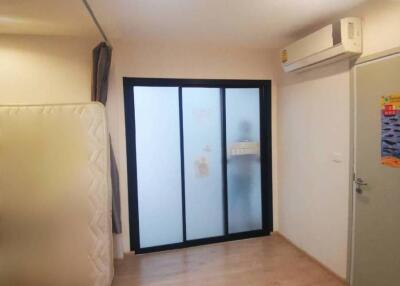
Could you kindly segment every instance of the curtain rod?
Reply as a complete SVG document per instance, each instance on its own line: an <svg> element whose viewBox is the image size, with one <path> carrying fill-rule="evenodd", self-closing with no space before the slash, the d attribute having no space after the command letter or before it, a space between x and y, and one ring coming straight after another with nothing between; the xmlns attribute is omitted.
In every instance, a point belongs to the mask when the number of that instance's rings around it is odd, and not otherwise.
<svg viewBox="0 0 400 286"><path fill-rule="evenodd" d="M97 19L92 9L87 1L88 0L82 0L92 19L97 27L103 38L106 43L111 47L111 45L105 33Z"/></svg>

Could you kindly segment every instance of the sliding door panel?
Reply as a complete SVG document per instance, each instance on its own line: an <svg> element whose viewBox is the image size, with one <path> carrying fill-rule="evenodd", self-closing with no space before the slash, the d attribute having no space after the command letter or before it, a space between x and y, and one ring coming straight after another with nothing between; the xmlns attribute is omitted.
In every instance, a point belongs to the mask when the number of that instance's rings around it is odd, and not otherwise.
<svg viewBox="0 0 400 286"><path fill-rule="evenodd" d="M140 248L164 245L183 242L181 167L179 116L179 91L177 87L145 87L135 86L134 91L134 102L136 133L137 182Z"/></svg>
<svg viewBox="0 0 400 286"><path fill-rule="evenodd" d="M235 233L262 229L261 175L260 154L260 92L258 88L236 88L234 89L226 89L226 132L227 152L228 210L228 225L229 233Z"/></svg>
<svg viewBox="0 0 400 286"><path fill-rule="evenodd" d="M223 181L221 120L221 109L220 88L182 88L182 95L183 126L184 150L185 197L186 207L186 230L187 240L199 239L224 235Z"/></svg>

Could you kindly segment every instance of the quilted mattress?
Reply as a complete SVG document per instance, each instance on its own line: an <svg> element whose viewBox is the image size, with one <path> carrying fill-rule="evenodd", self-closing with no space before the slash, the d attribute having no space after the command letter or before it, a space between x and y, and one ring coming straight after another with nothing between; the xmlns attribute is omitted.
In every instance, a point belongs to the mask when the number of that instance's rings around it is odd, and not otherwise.
<svg viewBox="0 0 400 286"><path fill-rule="evenodd" d="M81 286L111 286L113 274L111 215L111 200L108 139L104 107L97 103L84 104L36 106L0 106L0 285L12 286L16 285L45 286L50 285Z"/></svg>

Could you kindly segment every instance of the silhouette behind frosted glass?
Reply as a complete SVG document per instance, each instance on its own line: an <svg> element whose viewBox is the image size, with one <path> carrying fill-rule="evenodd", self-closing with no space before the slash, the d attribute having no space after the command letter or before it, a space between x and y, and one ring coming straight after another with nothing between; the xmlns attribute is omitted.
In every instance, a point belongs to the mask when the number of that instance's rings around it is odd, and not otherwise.
<svg viewBox="0 0 400 286"><path fill-rule="evenodd" d="M242 120L239 125L239 132L237 140L238 142L229 147L228 164L230 164L230 172L233 183L228 186L230 187L231 205L235 212L235 221L239 222L237 225L242 227L246 225L246 229L257 229L259 224L259 219L256 217L247 215L252 213L252 207L251 190L259 185L255 181L259 179L255 170L260 167L259 158L259 143L254 141L252 134L252 128L251 123L245 120ZM242 143L252 143L252 145L257 146L257 150L252 154L247 150L240 152L234 150L244 145L250 145ZM235 229L230 229L234 232L235 232Z"/></svg>

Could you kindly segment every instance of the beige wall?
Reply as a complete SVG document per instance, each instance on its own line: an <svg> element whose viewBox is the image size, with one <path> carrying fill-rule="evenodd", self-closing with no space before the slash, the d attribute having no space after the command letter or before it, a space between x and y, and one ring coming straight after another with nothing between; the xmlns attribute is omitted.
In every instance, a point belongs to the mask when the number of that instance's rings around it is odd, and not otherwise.
<svg viewBox="0 0 400 286"><path fill-rule="evenodd" d="M400 1L394 0L373 0L359 7L348 13L349 15L358 16L363 19L363 47L364 51L363 56L374 54L388 49L400 47Z"/></svg>
<svg viewBox="0 0 400 286"><path fill-rule="evenodd" d="M278 84L278 145L279 169L278 173L279 183L278 187L279 197L279 230L297 245L343 278L346 277L348 236L348 208L350 193L349 182L351 173L348 163L350 159L350 66L346 61L306 72L294 74L283 74L280 69ZM393 1L371 1L342 16L358 16L363 18L364 48L364 56L400 46L400 3ZM335 162L338 158L342 162Z"/></svg>
<svg viewBox="0 0 400 286"><path fill-rule="evenodd" d="M126 159L125 129L122 81L122 76L137 77L153 77L221 79L273 79L273 105L276 106L276 91L270 52L261 49L252 50L246 49L223 48L203 46L177 46L173 44L141 43L117 42L113 44L114 60L111 73L110 89L108 107L110 130L120 171L124 250L129 252L129 236L128 203ZM276 191L274 195L275 215L275 229L277 226L277 196ZM276 132L275 109L274 107L273 133ZM276 171L276 152L274 152L274 166ZM274 172L274 183L277 183L276 172Z"/></svg>
<svg viewBox="0 0 400 286"><path fill-rule="evenodd" d="M66 37L24 36L0 35L0 104L37 104L54 103L85 102L90 101L91 77L91 51L97 41Z"/></svg>
<svg viewBox="0 0 400 286"><path fill-rule="evenodd" d="M122 83L122 76L141 77L215 78L246 79L273 79L273 125L274 228L278 229L295 243L344 278L346 261L344 254L347 246L347 213L346 209L349 189L344 183L349 174L346 164L349 159L348 141L350 120L347 113L349 106L349 79L344 62L302 74L288 76L281 74L280 67L276 64L277 54L262 49L228 48L204 46L177 46L172 44L119 42L113 42L113 62L110 77L108 119L120 171L124 250L129 252L129 237L124 114ZM90 101L91 50L97 41L62 37L12 36L0 35L0 104L29 104L83 102ZM400 3L393 1L372 1L346 14L360 16L364 19L364 55L400 46ZM342 163L334 162L335 153L342 154ZM279 178L279 216L278 211L278 174ZM333 233L332 228L341 229ZM278 169L278 153L279 157L279 174Z"/></svg>
<svg viewBox="0 0 400 286"><path fill-rule="evenodd" d="M113 62L110 77L110 89L108 105L108 121L120 171L124 250L129 252L129 233L126 166L125 131L122 80L122 76L143 77L213 78L230 79L273 79L273 106L276 106L276 91L270 57L271 53L262 49L218 48L164 45L154 43L142 44L136 44L128 42L115 42L113 46ZM24 36L0 35L0 104L43 104L81 102L90 101L91 78L91 51L98 40L83 40L78 38L64 37ZM277 195L275 191L274 197L275 213L274 225L277 229ZM274 172L274 184L277 185L276 172ZM276 132L276 120L273 124L273 132ZM274 165L276 165L276 152L274 152ZM276 118L275 107L272 115Z"/></svg>

